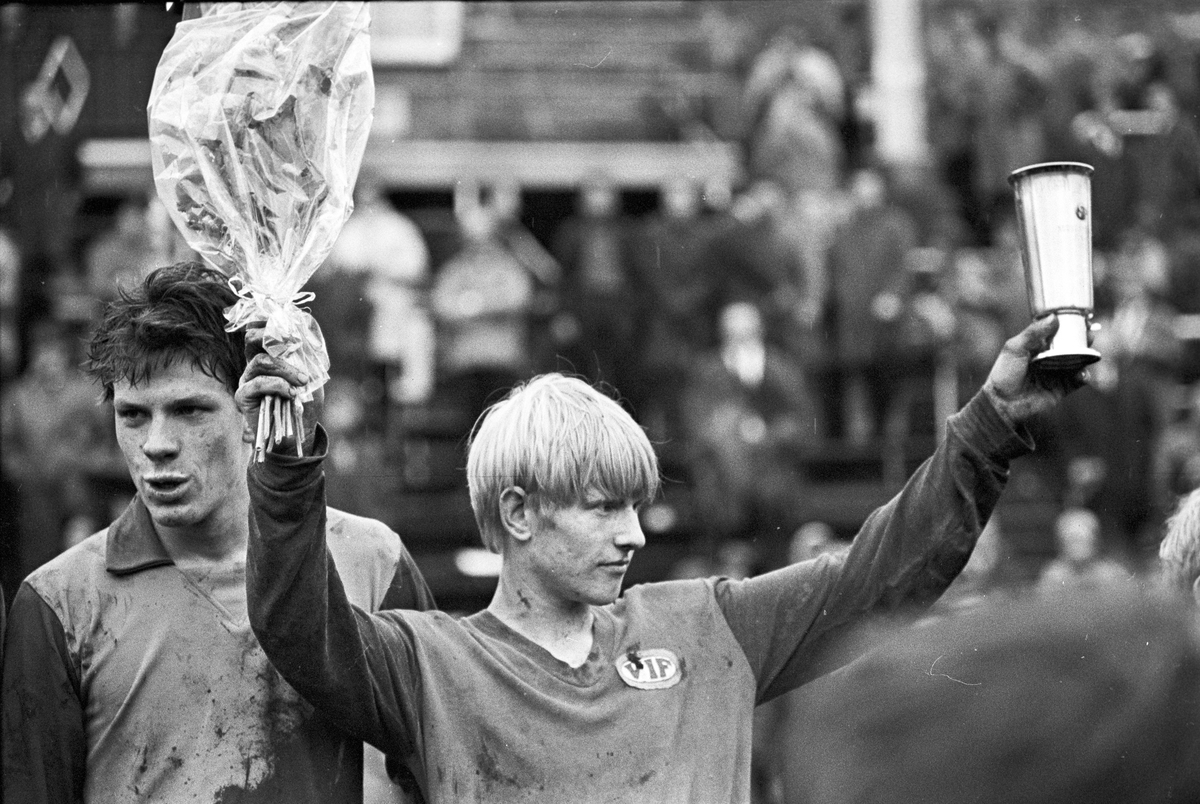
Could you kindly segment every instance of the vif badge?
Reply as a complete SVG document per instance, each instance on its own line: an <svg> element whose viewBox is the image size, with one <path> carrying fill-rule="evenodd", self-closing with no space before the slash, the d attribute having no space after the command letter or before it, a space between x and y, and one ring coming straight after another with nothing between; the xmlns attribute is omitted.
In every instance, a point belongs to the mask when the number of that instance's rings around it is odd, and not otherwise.
<svg viewBox="0 0 1200 804"><path fill-rule="evenodd" d="M616 662L616 668L622 680L631 687L646 690L664 689L677 685L682 678L682 668L679 659L673 652L663 649L638 650L634 649L620 656Z"/></svg>

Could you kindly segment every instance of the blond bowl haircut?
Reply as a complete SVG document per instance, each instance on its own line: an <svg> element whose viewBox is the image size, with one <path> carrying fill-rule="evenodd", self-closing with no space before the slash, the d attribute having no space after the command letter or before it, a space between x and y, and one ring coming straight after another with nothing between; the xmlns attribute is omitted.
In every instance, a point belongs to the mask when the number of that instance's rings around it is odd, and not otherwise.
<svg viewBox="0 0 1200 804"><path fill-rule="evenodd" d="M1166 521L1164 538L1160 543L1158 552L1161 568L1171 582L1185 589L1191 589L1200 577L1200 488L1181 497L1175 510Z"/></svg>
<svg viewBox="0 0 1200 804"><path fill-rule="evenodd" d="M618 403L581 379L549 372L514 388L505 398L485 411L477 422L468 447L467 476L472 507L484 546L495 553L502 553L506 535L500 514L500 497L505 489L516 486L525 491L535 511L582 502L589 491L599 492L607 499L626 500L639 504L653 499L660 487L658 458L644 431Z"/></svg>

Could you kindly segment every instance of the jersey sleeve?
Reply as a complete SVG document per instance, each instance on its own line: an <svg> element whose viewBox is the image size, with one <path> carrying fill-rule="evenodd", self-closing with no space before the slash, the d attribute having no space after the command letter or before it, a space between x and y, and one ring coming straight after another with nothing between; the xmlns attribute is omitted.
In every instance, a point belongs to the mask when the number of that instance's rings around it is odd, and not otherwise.
<svg viewBox="0 0 1200 804"><path fill-rule="evenodd" d="M716 599L756 675L759 702L770 699L854 659L851 631L874 616L930 606L962 570L1005 485L1010 460L1033 449L1030 439L1007 424L985 394L980 393L948 421L946 437L894 498L870 515L845 553L827 555L742 581L722 579L715 586Z"/></svg>
<svg viewBox="0 0 1200 804"><path fill-rule="evenodd" d="M405 611L394 609L371 614L351 604L325 542L326 512L325 479L322 464L328 441L323 428L318 428L314 457L297 457L269 454L266 461L252 464L248 471L251 511L247 567L247 597L251 626L266 654L282 675L303 697L347 732L388 753L404 756L414 753L414 736L417 732L417 676L413 633L404 620ZM400 584L414 589L415 578L400 578Z"/></svg>
<svg viewBox="0 0 1200 804"><path fill-rule="evenodd" d="M57 615L27 582L18 588L8 618L3 655L2 720L3 801L31 804L73 804L83 800L86 770L86 738L78 672L69 652L63 628Z"/></svg>

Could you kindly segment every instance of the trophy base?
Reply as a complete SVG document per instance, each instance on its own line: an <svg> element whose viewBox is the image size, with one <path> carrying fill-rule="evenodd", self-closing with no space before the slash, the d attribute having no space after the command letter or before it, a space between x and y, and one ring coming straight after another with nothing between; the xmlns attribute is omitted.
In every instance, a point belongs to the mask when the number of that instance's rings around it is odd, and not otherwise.
<svg viewBox="0 0 1200 804"><path fill-rule="evenodd" d="M1034 357L1033 362L1035 366L1041 369L1056 371L1076 371L1100 360L1102 356L1094 350L1088 349L1085 351L1057 352L1053 350L1047 350Z"/></svg>
<svg viewBox="0 0 1200 804"><path fill-rule="evenodd" d="M1059 323L1059 328L1047 349L1034 356L1033 361L1034 365L1042 369L1058 371L1074 371L1101 360L1101 354L1087 345L1088 322L1084 314L1073 310L1056 311Z"/></svg>

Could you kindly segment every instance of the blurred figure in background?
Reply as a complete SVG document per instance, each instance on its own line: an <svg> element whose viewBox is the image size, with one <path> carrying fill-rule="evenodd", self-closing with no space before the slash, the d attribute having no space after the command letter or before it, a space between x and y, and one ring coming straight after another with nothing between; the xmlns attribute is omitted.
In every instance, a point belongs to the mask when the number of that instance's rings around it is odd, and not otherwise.
<svg viewBox="0 0 1200 804"><path fill-rule="evenodd" d="M838 184L845 156L845 147L840 134L847 110L845 81L838 63L828 52L813 43L804 29L790 25L778 32L753 62L742 92L750 126L749 165L752 176L778 182L789 196L810 190L830 190Z"/></svg>
<svg viewBox="0 0 1200 804"><path fill-rule="evenodd" d="M1117 330L1101 318L1093 346L1104 357L1089 368L1091 383L1069 398L1047 418L1037 436L1051 487L1065 507L1087 507L1099 516L1105 550L1137 563L1150 557L1158 538L1157 525L1161 520L1155 512L1154 476L1152 455L1158 432L1158 401L1153 398L1153 389L1139 380L1122 355L1123 348Z"/></svg>
<svg viewBox="0 0 1200 804"><path fill-rule="evenodd" d="M532 368L529 349L530 323L535 297L535 278L497 237L497 218L487 207L477 206L466 209L459 218L465 243L460 250L436 270L432 291L437 337L439 385L466 407L466 419L471 421L483 411L492 395L526 377Z"/></svg>
<svg viewBox="0 0 1200 804"><path fill-rule="evenodd" d="M1159 500L1159 510L1169 511L1178 497L1200 487L1200 380L1188 386L1179 386L1177 410L1162 431L1155 447L1153 459L1154 465L1153 471L1155 492Z"/></svg>
<svg viewBox="0 0 1200 804"><path fill-rule="evenodd" d="M1 412L4 472L17 491L18 516L17 557L20 579L66 549L66 527L78 516L87 521L74 523L77 530L98 527L87 472L109 452L108 425L96 390L77 366L81 355L68 327L53 320L42 320L31 331L29 365L24 374L4 388Z"/></svg>
<svg viewBox="0 0 1200 804"><path fill-rule="evenodd" d="M157 265L161 263L159 250L155 241L149 211L149 201L146 196L135 196L123 201L118 210L112 227L98 237L87 249L84 260L87 276L87 290L100 304L114 299L120 289L134 287Z"/></svg>
<svg viewBox="0 0 1200 804"><path fill-rule="evenodd" d="M864 168L854 172L848 185L853 211L838 229L828 255L828 271L832 287L831 326L839 370L843 378L840 399L841 434L853 444L864 445L879 434L886 401L886 387L882 379L881 353L885 347L878 319L873 313L874 299L887 288L889 277L903 264L905 255L917 245L916 225L909 214L891 200L886 177L881 169Z"/></svg>
<svg viewBox="0 0 1200 804"><path fill-rule="evenodd" d="M693 452L690 463L700 528L713 545L735 538L771 535L778 541L797 527L794 506L805 481L798 460L820 430L819 413L808 382L790 357L768 342L760 310L751 302L736 302L723 308L720 318L720 346L697 361L684 391L683 408L688 443Z"/></svg>
<svg viewBox="0 0 1200 804"><path fill-rule="evenodd" d="M1037 583L1038 593L1057 593L1074 587L1102 587L1130 579L1131 574L1120 563L1104 555L1101 538L1099 517L1090 509L1075 507L1062 511L1055 520L1054 531L1057 556L1043 568Z"/></svg>
<svg viewBox="0 0 1200 804"><path fill-rule="evenodd" d="M879 356L886 395L883 431L885 446L884 469L885 482L896 484L902 481L906 470L903 462L909 440L915 437L933 438L937 435L946 416L955 409L957 400L944 400L944 394L958 392L952 376L947 370L957 329L957 323L948 276L949 251L928 246L914 248L907 253L889 288L872 298L871 307L880 336Z"/></svg>
<svg viewBox="0 0 1200 804"><path fill-rule="evenodd" d="M1096 591L1077 590L1051 598L998 598L931 627L889 629L882 645L825 682L786 748L786 801L831 804L957 804L968 801L980 804L1087 802L1094 804L1146 804L1200 799L1200 633L1194 609L1168 600L1152 599L1131 585Z"/></svg>
<svg viewBox="0 0 1200 804"><path fill-rule="evenodd" d="M561 226L552 251L564 269L562 316L557 323L560 356L565 360L568 371L617 387L637 405L637 383L635 379L637 355L636 311L639 306L631 282L628 249L631 223L621 211L621 201L617 188L605 182L587 182L581 190L579 213Z"/></svg>
<svg viewBox="0 0 1200 804"><path fill-rule="evenodd" d="M1002 346L1006 333L1020 328L1031 316L1021 259L1014 200L1011 192L995 195L987 211L988 241L986 246L959 248L953 254L953 297L957 322L956 353L960 396L969 397L985 380L992 356Z"/></svg>
<svg viewBox="0 0 1200 804"><path fill-rule="evenodd" d="M1175 384L1182 365L1183 346L1173 327L1177 311L1171 298L1170 253L1161 239L1141 228L1132 228L1122 237L1118 248L1112 256L1111 271L1115 294L1115 307L1110 324L1118 351L1114 356L1131 381L1148 386L1155 405L1155 426L1160 429L1169 418Z"/></svg>
<svg viewBox="0 0 1200 804"><path fill-rule="evenodd" d="M0 381L7 383L18 374L21 364L21 342L19 326L21 317L20 301L21 285L21 254L15 240L6 229L0 227Z"/></svg>
<svg viewBox="0 0 1200 804"><path fill-rule="evenodd" d="M359 346L359 353L338 361L331 356L331 368L345 372L357 365L363 374L383 372L387 398L397 405L416 404L427 400L433 391L435 350L433 322L429 307L430 253L418 226L392 206L380 184L369 176L360 176L355 209L334 245L326 271L313 274L320 287L315 301L319 306L325 293L344 296L338 304L342 309L329 340L341 339L344 328L358 334L338 349L342 353ZM358 291L358 304L354 304L353 292ZM365 320L352 320L365 312ZM362 366L365 357L370 366Z"/></svg>
<svg viewBox="0 0 1200 804"><path fill-rule="evenodd" d="M835 530L829 523L818 520L813 520L802 524L793 534L788 547L787 563L792 564L811 559L827 552L831 552L845 546L837 541Z"/></svg>
<svg viewBox="0 0 1200 804"><path fill-rule="evenodd" d="M935 605L931 613L931 617L953 616L983 603L997 593L1004 593L1016 585L1010 574L1011 549L1006 540L1002 518L995 512L984 528L964 569Z"/></svg>
<svg viewBox="0 0 1200 804"><path fill-rule="evenodd" d="M555 355L557 344L552 325L561 313L563 286L563 269L557 258L540 243L521 218L523 201L520 187L516 182L502 181L491 186L487 207L494 220L495 238L526 270L533 280L533 297L530 307L529 360L535 371L548 370L556 368Z"/></svg>
<svg viewBox="0 0 1200 804"><path fill-rule="evenodd" d="M682 425L678 399L687 373L697 356L711 347L716 310L716 282L705 259L710 221L701 214L699 189L688 180L671 183L662 193L660 211L642 218L631 237L629 251L630 265L638 290L638 337L640 354L626 359L639 363L640 382L646 393L645 408L634 411L655 442L680 439Z"/></svg>

